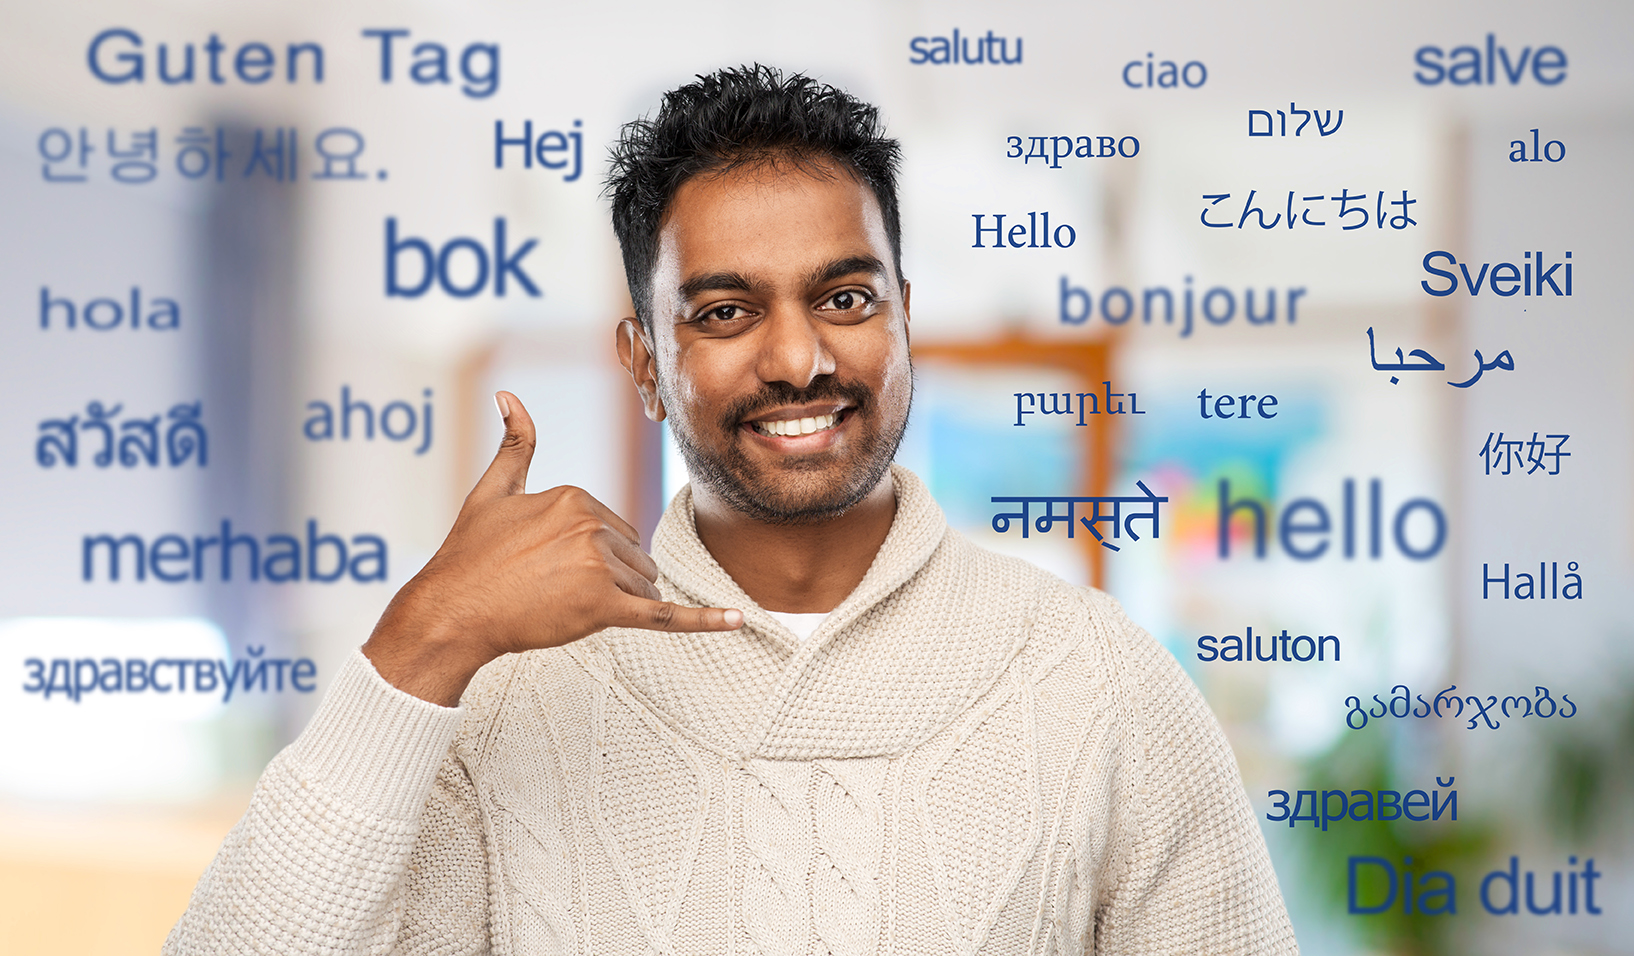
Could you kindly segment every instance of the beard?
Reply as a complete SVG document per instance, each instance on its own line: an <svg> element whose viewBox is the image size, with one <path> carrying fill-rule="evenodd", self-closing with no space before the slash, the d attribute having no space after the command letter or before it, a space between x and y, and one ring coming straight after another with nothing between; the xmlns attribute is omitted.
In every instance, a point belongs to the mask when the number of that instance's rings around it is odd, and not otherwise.
<svg viewBox="0 0 1634 956"><path fill-rule="evenodd" d="M692 478L741 514L764 523L783 525L816 523L840 517L865 498L885 476L903 437L908 419L906 412L894 427L881 421L882 410L876 394L859 382L843 382L823 374L801 389L784 382L766 382L758 392L734 403L713 426L725 439L717 449L706 447L684 416L670 416L670 431ZM769 467L753 463L744 450L740 424L764 409L842 399L849 404L845 417L860 426L850 449L789 456ZM679 408L672 394L661 394L667 408Z"/></svg>

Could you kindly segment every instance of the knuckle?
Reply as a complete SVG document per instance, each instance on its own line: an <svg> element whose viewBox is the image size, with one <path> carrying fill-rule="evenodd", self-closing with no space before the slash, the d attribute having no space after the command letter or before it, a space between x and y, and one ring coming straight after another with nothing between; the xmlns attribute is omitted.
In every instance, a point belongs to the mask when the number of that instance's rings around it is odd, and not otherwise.
<svg viewBox="0 0 1634 956"><path fill-rule="evenodd" d="M573 496L575 489L570 486L556 486L541 493L541 499L545 501L550 509L573 515L586 511Z"/></svg>
<svg viewBox="0 0 1634 956"><path fill-rule="evenodd" d="M675 605L667 603L661 603L654 606L651 610L651 618L654 623L666 628L675 623L679 611Z"/></svg>
<svg viewBox="0 0 1634 956"><path fill-rule="evenodd" d="M500 442L500 451L514 452L520 449L532 453L536 444L536 438L530 434L524 434L521 430L508 426Z"/></svg>
<svg viewBox="0 0 1634 956"><path fill-rule="evenodd" d="M593 515L580 515L573 518L568 525L568 533L576 537L596 538L606 531L606 524Z"/></svg>
<svg viewBox="0 0 1634 956"><path fill-rule="evenodd" d="M572 514L588 514L591 510L590 503L592 499L588 494L578 487L567 485L563 485L551 489L546 493L550 495L551 506Z"/></svg>

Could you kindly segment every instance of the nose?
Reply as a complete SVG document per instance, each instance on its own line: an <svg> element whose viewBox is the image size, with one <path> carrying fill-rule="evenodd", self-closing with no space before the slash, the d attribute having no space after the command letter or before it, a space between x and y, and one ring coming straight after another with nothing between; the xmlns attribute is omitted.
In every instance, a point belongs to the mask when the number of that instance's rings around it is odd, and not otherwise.
<svg viewBox="0 0 1634 956"><path fill-rule="evenodd" d="M777 307L761 326L762 333L757 363L757 375L764 382L782 381L797 388L805 388L819 375L834 374L836 362L824 338L825 323L809 315L804 308Z"/></svg>

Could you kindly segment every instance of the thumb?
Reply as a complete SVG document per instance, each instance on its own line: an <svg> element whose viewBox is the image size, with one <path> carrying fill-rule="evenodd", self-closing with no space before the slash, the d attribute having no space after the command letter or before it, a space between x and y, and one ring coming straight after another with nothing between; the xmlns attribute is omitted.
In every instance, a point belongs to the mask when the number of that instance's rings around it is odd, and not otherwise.
<svg viewBox="0 0 1634 956"><path fill-rule="evenodd" d="M473 490L472 498L490 497L494 498L524 493L528 471L536 446L536 430L531 417L519 399L512 393L502 390L495 394L496 403L505 425L505 432L495 457Z"/></svg>

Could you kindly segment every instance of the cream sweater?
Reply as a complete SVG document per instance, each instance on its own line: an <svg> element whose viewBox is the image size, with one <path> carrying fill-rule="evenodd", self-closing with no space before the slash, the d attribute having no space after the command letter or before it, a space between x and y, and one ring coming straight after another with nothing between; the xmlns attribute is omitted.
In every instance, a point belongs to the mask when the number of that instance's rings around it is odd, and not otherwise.
<svg viewBox="0 0 1634 956"><path fill-rule="evenodd" d="M1298 952L1262 838L1222 731L1178 664L1099 590L1074 588L1027 563L980 550L949 529L922 482L897 466L895 523L865 579L804 643L743 594L696 537L688 490L666 512L652 543L666 600L746 610L739 632L685 634L609 629L565 648L507 656L483 668L457 709L441 708L391 688L358 653L340 670L311 725L267 767L245 817L227 838L165 946L166 954L822 954L1261 954Z"/></svg>

